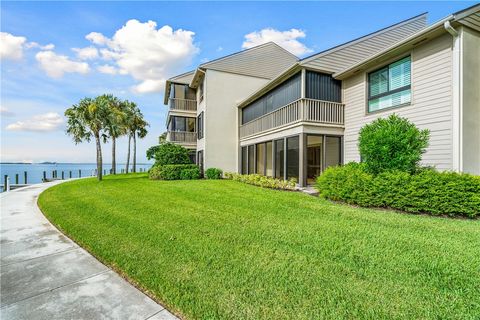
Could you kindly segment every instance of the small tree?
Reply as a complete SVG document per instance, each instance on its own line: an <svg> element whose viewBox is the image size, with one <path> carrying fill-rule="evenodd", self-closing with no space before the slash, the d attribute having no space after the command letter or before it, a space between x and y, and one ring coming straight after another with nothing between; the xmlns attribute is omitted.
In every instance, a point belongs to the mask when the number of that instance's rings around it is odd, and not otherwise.
<svg viewBox="0 0 480 320"><path fill-rule="evenodd" d="M190 161L188 150L182 146L168 142L153 147L149 149L155 152L153 158L156 160L155 165L162 165L183 164L191 164L191 159Z"/></svg>
<svg viewBox="0 0 480 320"><path fill-rule="evenodd" d="M359 143L358 145L362 160L365 164L368 171L375 174L387 170L399 170L408 172L412 172L417 169L423 153L428 145L429 137L429 130L420 130L412 123L408 120L394 114L385 119L380 118L364 126L360 131Z"/></svg>
<svg viewBox="0 0 480 320"><path fill-rule="evenodd" d="M96 144L97 177L100 182L102 179L102 160L101 139L105 139L105 134L104 132L109 112L108 108L102 99L96 98L97 99L86 98L79 100L79 103L72 106L65 111L65 115L67 118L67 126L66 133L72 136L75 144L85 141L89 142L93 136L95 140Z"/></svg>

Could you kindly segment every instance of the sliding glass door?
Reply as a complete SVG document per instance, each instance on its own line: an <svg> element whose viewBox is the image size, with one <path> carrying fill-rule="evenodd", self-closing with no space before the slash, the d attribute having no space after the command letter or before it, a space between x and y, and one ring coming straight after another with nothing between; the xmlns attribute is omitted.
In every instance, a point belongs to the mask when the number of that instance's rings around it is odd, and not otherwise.
<svg viewBox="0 0 480 320"><path fill-rule="evenodd" d="M275 172L274 177L279 179L283 179L284 177L284 139L279 139L281 140L276 140L274 141L275 147Z"/></svg>
<svg viewBox="0 0 480 320"><path fill-rule="evenodd" d="M299 137L297 136L293 136L295 137L291 137L287 138L287 179L295 178L298 182L299 174L299 154L300 150L299 141Z"/></svg>
<svg viewBox="0 0 480 320"><path fill-rule="evenodd" d="M308 135L307 138L307 184L313 184L317 176L319 176L322 171L323 165L323 136L318 136Z"/></svg>
<svg viewBox="0 0 480 320"><path fill-rule="evenodd" d="M336 136L314 135L307 135L306 144L306 171L307 169L306 178L307 184L314 184L316 179L327 167L341 164L341 137Z"/></svg>

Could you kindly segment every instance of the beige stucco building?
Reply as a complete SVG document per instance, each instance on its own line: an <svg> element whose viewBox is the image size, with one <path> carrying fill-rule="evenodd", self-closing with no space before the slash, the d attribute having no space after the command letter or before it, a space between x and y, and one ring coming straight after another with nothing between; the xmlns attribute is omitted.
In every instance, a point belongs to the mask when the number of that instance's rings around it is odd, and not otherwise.
<svg viewBox="0 0 480 320"><path fill-rule="evenodd" d="M409 119L419 127L429 129L431 134L430 144L422 160L423 164L435 167L439 170L451 170L480 174L480 5L476 5L427 26L425 13L341 45L300 60L272 42L206 63L191 72L167 80L165 102L170 105L168 120L168 139L192 149L192 158L204 168L217 167L225 171L262 174L282 178L296 178L300 185L310 184L327 166L360 160L357 143L359 130L364 125L380 117L386 117L393 113Z"/></svg>

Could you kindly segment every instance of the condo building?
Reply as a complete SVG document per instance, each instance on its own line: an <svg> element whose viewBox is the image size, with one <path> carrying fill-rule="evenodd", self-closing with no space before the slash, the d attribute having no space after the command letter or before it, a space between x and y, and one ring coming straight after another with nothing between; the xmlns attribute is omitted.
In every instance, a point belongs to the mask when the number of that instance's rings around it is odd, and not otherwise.
<svg viewBox="0 0 480 320"><path fill-rule="evenodd" d="M166 83L165 104L169 106L167 121L167 140L184 146L191 151L191 157L202 169L216 167L226 171L249 174L254 173L285 179L296 178L300 186L312 184L317 176L329 166L360 160L358 149L358 137L361 127L380 117L386 117L393 113L409 119L420 128L430 130L430 143L422 159L422 165L433 166L438 169L480 174L480 4L451 15L427 27L425 13L305 58L299 59L281 47L271 42L199 65L195 70L170 78Z"/></svg>

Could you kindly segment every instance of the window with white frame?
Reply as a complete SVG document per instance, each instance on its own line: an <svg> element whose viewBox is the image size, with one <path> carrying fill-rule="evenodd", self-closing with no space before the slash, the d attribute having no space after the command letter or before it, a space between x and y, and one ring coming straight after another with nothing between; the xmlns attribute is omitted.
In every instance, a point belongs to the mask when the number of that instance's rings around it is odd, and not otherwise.
<svg viewBox="0 0 480 320"><path fill-rule="evenodd" d="M373 112L379 110L402 105L407 104L411 102L411 58L409 56L388 65L368 74L368 112Z"/></svg>

